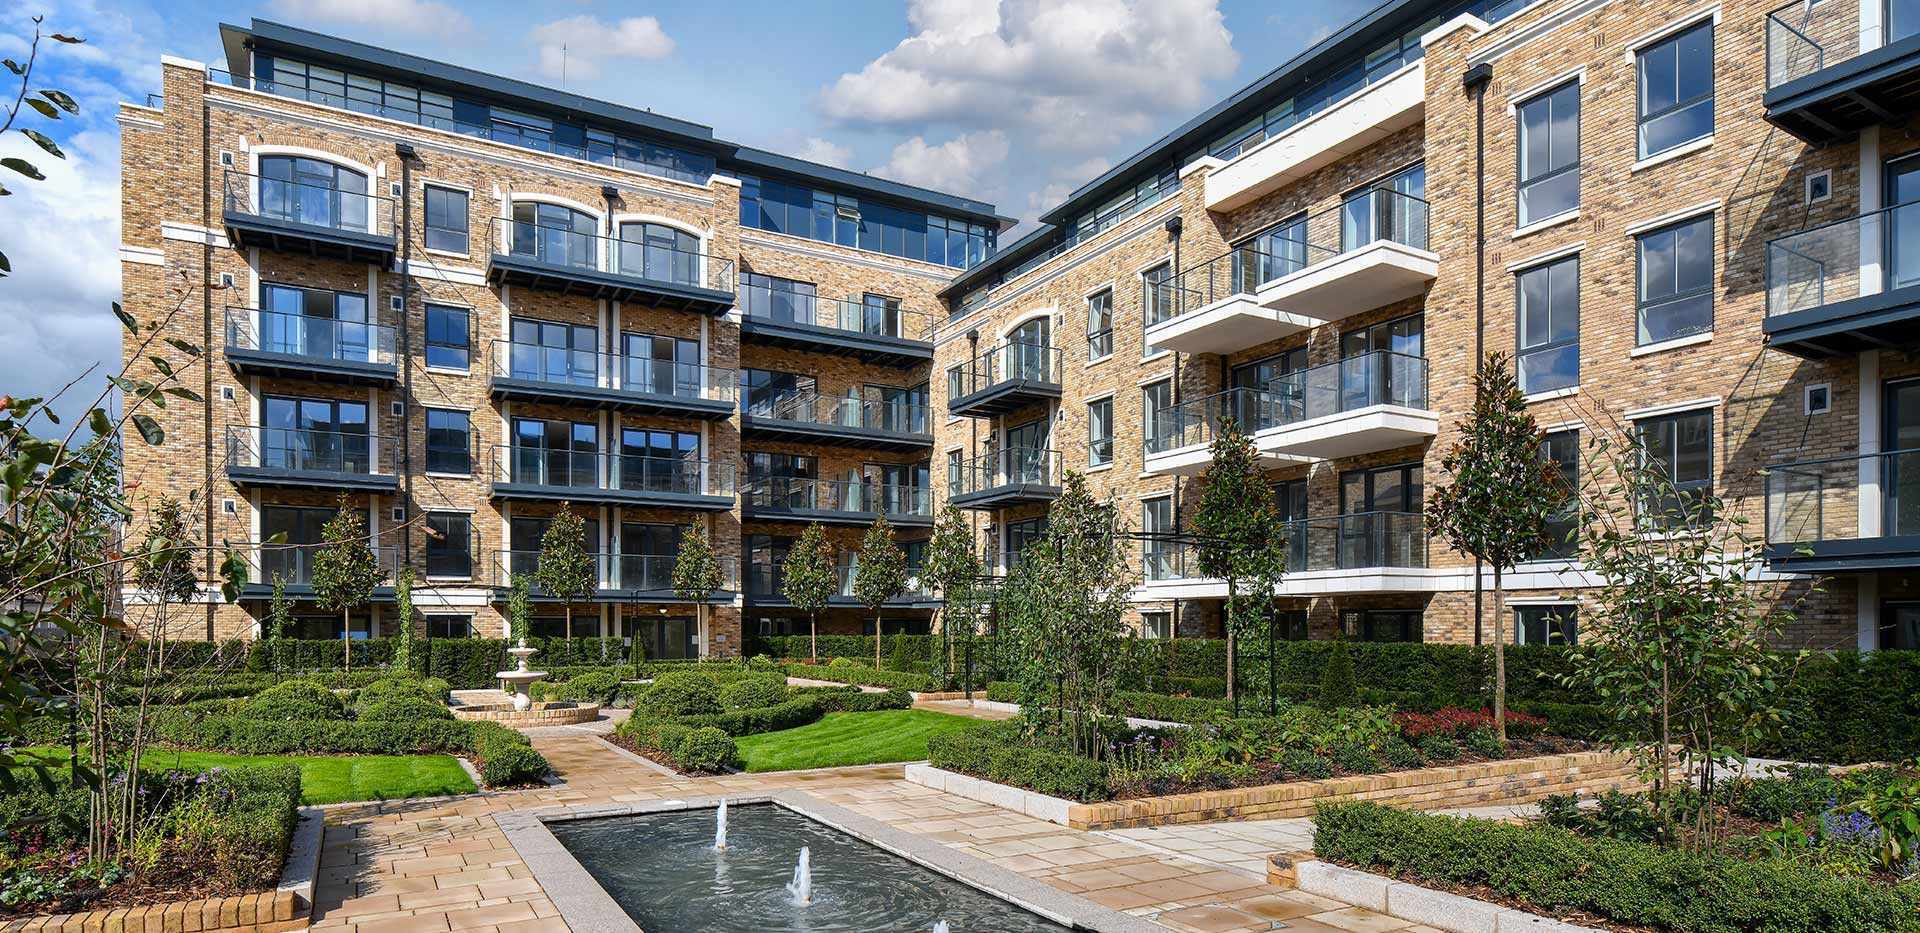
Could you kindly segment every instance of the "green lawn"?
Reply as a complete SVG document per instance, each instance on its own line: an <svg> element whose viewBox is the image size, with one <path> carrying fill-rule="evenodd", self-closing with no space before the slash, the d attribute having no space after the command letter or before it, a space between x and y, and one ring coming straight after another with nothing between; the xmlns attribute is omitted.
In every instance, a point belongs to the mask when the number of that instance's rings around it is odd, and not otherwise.
<svg viewBox="0 0 1920 933"><path fill-rule="evenodd" d="M311 804L434 796L475 792L476 787L456 759L449 755L275 756L247 756L205 752L153 749L143 755L143 768L194 770L239 766L293 763L299 766L302 775L303 803ZM56 746L20 750L54 765L66 761L66 750Z"/></svg>
<svg viewBox="0 0 1920 933"><path fill-rule="evenodd" d="M868 712L833 712L814 723L794 729L739 737L737 744L747 772L763 772L923 760L928 757L927 742L933 736L972 728L985 724L980 720L925 710L909 709Z"/></svg>

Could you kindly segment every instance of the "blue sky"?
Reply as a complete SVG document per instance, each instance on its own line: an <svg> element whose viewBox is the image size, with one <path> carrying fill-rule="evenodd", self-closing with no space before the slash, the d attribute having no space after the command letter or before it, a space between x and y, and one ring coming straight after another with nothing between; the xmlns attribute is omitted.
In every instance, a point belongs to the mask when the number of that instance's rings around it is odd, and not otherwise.
<svg viewBox="0 0 1920 933"><path fill-rule="evenodd" d="M216 26L257 16L707 123L725 138L989 200L1007 215L1030 218L1100 171L1374 5L1375 0L1318 0L1312 3L1209 0L885 0L622 3L569 0L549 4L439 0L264 0L252 3L25 0L24 9L0 13L0 56L23 59L36 11L47 13L46 29L86 37L85 46L45 44L33 84L69 91L83 112L53 123L26 113L22 123L47 133L69 153L65 164L46 157L16 132L0 140L0 156L28 156L50 176L46 182L0 179L15 194L0 201L0 245L17 271L0 281L1 391L27 395L51 391L97 360L116 361L118 334L107 304L118 296L118 138L114 107L158 90L161 53L223 65Z"/></svg>

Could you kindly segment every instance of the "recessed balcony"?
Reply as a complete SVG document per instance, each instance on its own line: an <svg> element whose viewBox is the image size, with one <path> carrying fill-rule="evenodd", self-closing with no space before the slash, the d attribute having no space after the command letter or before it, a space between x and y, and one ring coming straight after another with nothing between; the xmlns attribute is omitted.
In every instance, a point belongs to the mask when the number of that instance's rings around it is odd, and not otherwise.
<svg viewBox="0 0 1920 933"><path fill-rule="evenodd" d="M1288 566L1276 595L1303 597L1335 594L1429 592L1433 587L1427 568L1428 542L1420 512L1379 511L1286 521L1275 529L1284 542ZM1226 581L1204 575L1194 542L1174 535L1142 542L1142 583L1135 597L1141 600L1184 598L1219 599L1227 596Z"/></svg>
<svg viewBox="0 0 1920 933"><path fill-rule="evenodd" d="M1423 294L1437 275L1438 255L1428 251L1428 204L1422 199L1386 189L1373 189L1323 213L1289 221L1230 251L1182 271L1168 287L1170 314L1148 326L1145 338L1150 345L1190 353L1228 354Z"/></svg>
<svg viewBox="0 0 1920 933"><path fill-rule="evenodd" d="M1909 5L1822 4L1796 1L1769 14L1766 23L1767 84L1763 99L1765 119L1801 140L1814 145L1826 145L1847 139L1867 126L1904 123L1920 105L1920 24Z"/></svg>
<svg viewBox="0 0 1920 933"><path fill-rule="evenodd" d="M230 367L243 375L302 379L362 385L391 386L397 382L394 328L383 325L256 309L228 307L226 311L224 355Z"/></svg>
<svg viewBox="0 0 1920 933"><path fill-rule="evenodd" d="M1267 389L1237 388L1181 402L1159 411L1145 442L1145 472L1158 475L1199 476L1211 466L1211 445L1230 422L1242 433L1250 435L1277 425L1281 410L1276 397ZM1275 469L1294 463L1311 462L1309 458L1260 451L1258 460L1262 469Z"/></svg>
<svg viewBox="0 0 1920 933"><path fill-rule="evenodd" d="M1011 341L987 349L949 373L949 410L952 414L979 417L992 417L1061 397L1061 351L1053 346Z"/></svg>
<svg viewBox="0 0 1920 933"><path fill-rule="evenodd" d="M1767 243L1767 309L1763 327L1769 347L1808 359L1850 355L1869 349L1907 349L1920 342L1920 202L1911 202L1779 237Z"/></svg>
<svg viewBox="0 0 1920 933"><path fill-rule="evenodd" d="M867 526L884 514L891 525L903 527L930 527L933 522L929 491L923 488L859 481L747 476L742 482L741 492L743 516L746 520Z"/></svg>
<svg viewBox="0 0 1920 933"><path fill-rule="evenodd" d="M723 314L734 305L735 278L733 261L704 252L656 243L621 239L555 226L496 217L495 244L486 270L490 284L519 286L566 295L644 304L711 315Z"/></svg>
<svg viewBox="0 0 1920 933"><path fill-rule="evenodd" d="M1011 448L960 462L957 481L949 491L949 503L960 508L990 510L1013 506L1046 503L1058 498L1061 492L1062 474L1061 456L1058 451L1027 448Z"/></svg>
<svg viewBox="0 0 1920 933"><path fill-rule="evenodd" d="M636 554L596 552L590 555L595 569L591 595L584 601L610 603L681 604L689 602L677 593L673 579L677 555ZM539 563L540 550L501 550L494 557L492 581L496 599L505 599L517 575L529 580L529 597L536 602L554 602L555 598L533 582ZM722 574L722 585L696 601L714 605L731 605L739 591L738 561L731 558L717 558L716 562Z"/></svg>
<svg viewBox="0 0 1920 933"><path fill-rule="evenodd" d="M734 411L738 379L736 370L673 361L497 340L490 345L488 355L489 391L495 399L574 404L619 411L713 420L727 419Z"/></svg>
<svg viewBox="0 0 1920 933"><path fill-rule="evenodd" d="M901 308L896 300L877 297L854 299L823 298L751 283L741 289L741 338L744 343L853 357L864 362L896 367L913 367L927 364L933 357L933 328L931 315Z"/></svg>
<svg viewBox="0 0 1920 933"><path fill-rule="evenodd" d="M802 393L750 404L743 407L741 433L747 438L806 444L828 444L896 451L926 450L933 445L926 405L856 398L824 398L812 393Z"/></svg>
<svg viewBox="0 0 1920 933"><path fill-rule="evenodd" d="M1765 469L1765 556L1769 569L1784 572L1817 573L1869 572L1920 568L1920 450L1905 450L1772 465Z"/></svg>
<svg viewBox="0 0 1920 933"><path fill-rule="evenodd" d="M298 543L278 542L244 542L235 546L235 551L249 567L248 581L240 593L242 599L265 599L272 598L276 583L281 586L286 597L292 599L310 599L315 595L313 587L315 557L323 546L317 542ZM391 546L370 547L382 572L381 581L373 590L372 602L391 602L396 597L393 584L401 563L401 549Z"/></svg>
<svg viewBox="0 0 1920 933"><path fill-rule="evenodd" d="M263 249L390 266L396 251L394 224L397 208L392 198L315 184L255 175L230 169L223 172L223 219L229 239L235 247Z"/></svg>
<svg viewBox="0 0 1920 933"><path fill-rule="evenodd" d="M398 477L394 468L395 439L354 431L325 430L229 425L226 434L226 476L235 484L256 487L301 488L387 493L398 491Z"/></svg>
<svg viewBox="0 0 1920 933"><path fill-rule="evenodd" d="M727 466L700 459L615 454L502 444L493 448L490 467L492 497L499 500L560 501L600 505L654 507L700 511L730 511L734 505L733 472Z"/></svg>
<svg viewBox="0 0 1920 933"><path fill-rule="evenodd" d="M745 602L753 607L792 608L791 602L784 593L784 564L757 562L747 565ZM934 608L941 603L921 581L921 567L908 566L908 583L900 593L885 602L885 606L903 608ZM857 559L842 559L836 567L836 589L827 601L834 606L862 606L853 587L857 572Z"/></svg>
<svg viewBox="0 0 1920 933"><path fill-rule="evenodd" d="M1387 136L1420 123L1424 117L1424 59L1401 68L1384 79L1368 85L1260 143L1244 149L1230 161L1206 175L1205 198L1209 211L1225 212L1244 207L1339 160L1378 143Z"/></svg>

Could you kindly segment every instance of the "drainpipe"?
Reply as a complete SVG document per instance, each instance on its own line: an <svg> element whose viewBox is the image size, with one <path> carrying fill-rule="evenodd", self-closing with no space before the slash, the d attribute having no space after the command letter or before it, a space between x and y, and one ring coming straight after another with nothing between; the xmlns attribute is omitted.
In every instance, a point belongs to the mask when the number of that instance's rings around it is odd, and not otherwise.
<svg viewBox="0 0 1920 933"><path fill-rule="evenodd" d="M1182 234L1184 224L1182 215L1176 214L1165 221L1164 229L1172 241L1173 253L1170 280L1177 278L1180 268ZM1176 534L1181 526L1182 508L1182 491L1180 477L1176 475L1173 482L1173 527ZM1180 356L1176 351L1173 355L1172 398L1176 404L1181 400ZM1169 628L1169 639L1176 639L1182 610L1181 599L1172 600Z"/></svg>
<svg viewBox="0 0 1920 933"><path fill-rule="evenodd" d="M1492 78L1492 65L1486 61L1472 66L1463 76L1463 86L1474 98L1476 110L1475 177L1476 184L1475 255L1476 303L1474 368L1476 372L1485 355L1485 239L1485 91ZM1476 557L1474 568L1474 643L1477 647L1483 643L1484 611L1483 561Z"/></svg>
<svg viewBox="0 0 1920 933"><path fill-rule="evenodd" d="M203 488L212 491L214 470L213 366L203 361L202 369L203 427ZM202 353L210 357L214 340L212 290L215 282L213 268L214 247L210 237L202 237L202 314L203 320ZM202 230L211 229L211 222L210 111L203 88L201 99L199 159L202 179ZM214 495L204 495L203 509L205 557L205 578L210 581L216 580L216 562L213 548L215 517ZM206 641L215 643L215 601L209 599L206 603L205 622ZM223 201L225 196L225 176L223 172Z"/></svg>
<svg viewBox="0 0 1920 933"><path fill-rule="evenodd" d="M401 233L399 238L401 255L399 338L399 356L402 374L402 416L399 433L401 470L406 520L401 524L402 536L401 564L409 564L411 559L411 532L414 507L414 493L409 424L413 394L408 319L412 287L411 264L411 169L418 156L411 144L398 143L395 148L401 171ZM406 625L412 620L403 620Z"/></svg>

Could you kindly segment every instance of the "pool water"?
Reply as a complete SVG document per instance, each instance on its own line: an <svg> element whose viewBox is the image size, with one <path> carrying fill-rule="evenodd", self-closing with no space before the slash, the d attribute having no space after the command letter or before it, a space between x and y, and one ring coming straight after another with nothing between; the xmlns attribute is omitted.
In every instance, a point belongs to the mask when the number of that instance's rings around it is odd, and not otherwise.
<svg viewBox="0 0 1920 933"><path fill-rule="evenodd" d="M730 807L727 850L713 850L715 811L707 809L551 823L547 828L646 933L679 933L683 931L931 931L937 921L946 920L952 933L1059 931L1068 928L784 808L767 804ZM786 888L803 845L811 849L812 899L806 907L793 904Z"/></svg>

